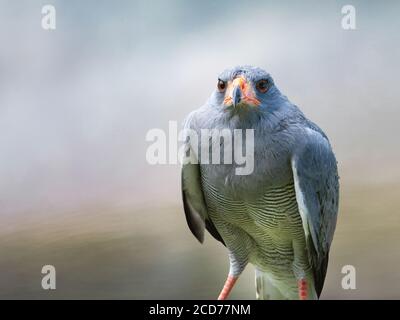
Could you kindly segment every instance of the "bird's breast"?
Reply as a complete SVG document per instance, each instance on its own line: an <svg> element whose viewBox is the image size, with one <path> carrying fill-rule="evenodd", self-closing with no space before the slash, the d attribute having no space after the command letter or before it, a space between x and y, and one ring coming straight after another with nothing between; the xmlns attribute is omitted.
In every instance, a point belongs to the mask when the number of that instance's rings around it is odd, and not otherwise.
<svg viewBox="0 0 400 320"><path fill-rule="evenodd" d="M238 168L243 168L243 165L231 164L200 164L202 178L209 184L217 188L218 192L232 198L247 200L252 199L256 199L264 195L270 189L289 184L293 181L292 171L290 163L290 156L283 154L278 155L264 151L262 155L255 154L252 172L248 174L238 174ZM245 164L249 166L250 164Z"/></svg>
<svg viewBox="0 0 400 320"><path fill-rule="evenodd" d="M230 243L232 230L240 230L240 232L236 232L236 236L243 236L247 234L253 244L251 248L247 248L250 254L249 259L253 263L262 269L269 270L276 269L277 272L282 269L291 268L291 264L293 260L293 250L292 243L294 240L303 241L304 237L301 218L299 212L293 183L278 187L271 188L263 191L263 195L256 198L240 198L228 196L221 190L210 184L207 180L203 180L204 193L207 203L209 216L226 242L229 247L233 247L240 251L244 248L235 248L235 243ZM246 236L241 240L246 244Z"/></svg>

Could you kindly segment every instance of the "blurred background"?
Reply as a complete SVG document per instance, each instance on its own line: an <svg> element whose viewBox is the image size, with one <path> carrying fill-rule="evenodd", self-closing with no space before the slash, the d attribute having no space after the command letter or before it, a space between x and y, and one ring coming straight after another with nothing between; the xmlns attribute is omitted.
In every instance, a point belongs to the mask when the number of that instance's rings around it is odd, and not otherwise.
<svg viewBox="0 0 400 320"><path fill-rule="evenodd" d="M400 146L398 133L400 93L398 88L400 7L399 1L350 1L356 8L357 30L345 30L341 28L342 8L348 1L205 1L163 0L151 1L64 1L0 0L0 298L153 299L215 299L229 270L225 248L208 236L201 246L187 229L180 198L180 165L149 165L146 160L146 133L153 128L168 129L168 121L182 121L190 111L202 105L215 87L217 75L226 68L243 63L259 66L271 73L278 87L328 134L337 157L341 179L341 201L337 227L322 299L400 299L400 293L400 196ZM230 297L240 299L255 299L253 268L249 265ZM41 288L42 265L55 265L57 273L57 290L45 291ZM46 31L41 28L42 8L47 3L56 7L56 31ZM357 273L356 290L341 289L342 267L349 264L355 266Z"/></svg>

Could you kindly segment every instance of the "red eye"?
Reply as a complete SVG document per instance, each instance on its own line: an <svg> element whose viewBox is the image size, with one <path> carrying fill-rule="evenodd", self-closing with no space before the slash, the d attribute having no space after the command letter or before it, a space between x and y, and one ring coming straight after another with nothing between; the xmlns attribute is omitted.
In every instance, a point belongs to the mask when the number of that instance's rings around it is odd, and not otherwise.
<svg viewBox="0 0 400 320"><path fill-rule="evenodd" d="M261 92L262 93L266 93L268 91L269 87L269 81L264 79L259 81L256 84L256 86L257 90Z"/></svg>
<svg viewBox="0 0 400 320"><path fill-rule="evenodd" d="M218 79L217 87L220 92L223 92L226 88L226 82L222 81L223 80Z"/></svg>

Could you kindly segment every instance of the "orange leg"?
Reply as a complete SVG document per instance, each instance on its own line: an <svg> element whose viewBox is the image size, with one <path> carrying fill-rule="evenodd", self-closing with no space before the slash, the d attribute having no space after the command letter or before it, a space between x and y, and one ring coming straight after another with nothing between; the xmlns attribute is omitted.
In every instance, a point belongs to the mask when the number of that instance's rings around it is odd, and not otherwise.
<svg viewBox="0 0 400 320"><path fill-rule="evenodd" d="M302 300L307 300L308 294L307 287L307 283L306 279L302 278L304 279L300 279L298 282L299 299Z"/></svg>
<svg viewBox="0 0 400 320"><path fill-rule="evenodd" d="M238 278L230 275L227 277L227 279L221 292L218 297L218 300L225 300L228 296L232 289Z"/></svg>

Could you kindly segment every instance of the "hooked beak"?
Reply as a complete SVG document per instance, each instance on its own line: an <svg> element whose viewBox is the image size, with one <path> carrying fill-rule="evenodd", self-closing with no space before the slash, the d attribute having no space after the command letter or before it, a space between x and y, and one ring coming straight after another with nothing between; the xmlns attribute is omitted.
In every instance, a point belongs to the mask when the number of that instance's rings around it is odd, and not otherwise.
<svg viewBox="0 0 400 320"><path fill-rule="evenodd" d="M234 108L235 107L241 102L242 98L243 92L246 88L247 84L246 80L242 77L238 77L234 79L232 83L232 89L230 97L231 97L231 101Z"/></svg>
<svg viewBox="0 0 400 320"><path fill-rule="evenodd" d="M243 103L247 105L257 106L260 105L260 101L256 97L254 91L251 84L243 77L239 76L232 81L228 86L228 89L223 103L227 106L233 106L235 109L239 105Z"/></svg>
<svg viewBox="0 0 400 320"><path fill-rule="evenodd" d="M235 86L233 89L232 96L232 103L235 108L241 101L242 93L240 86Z"/></svg>

